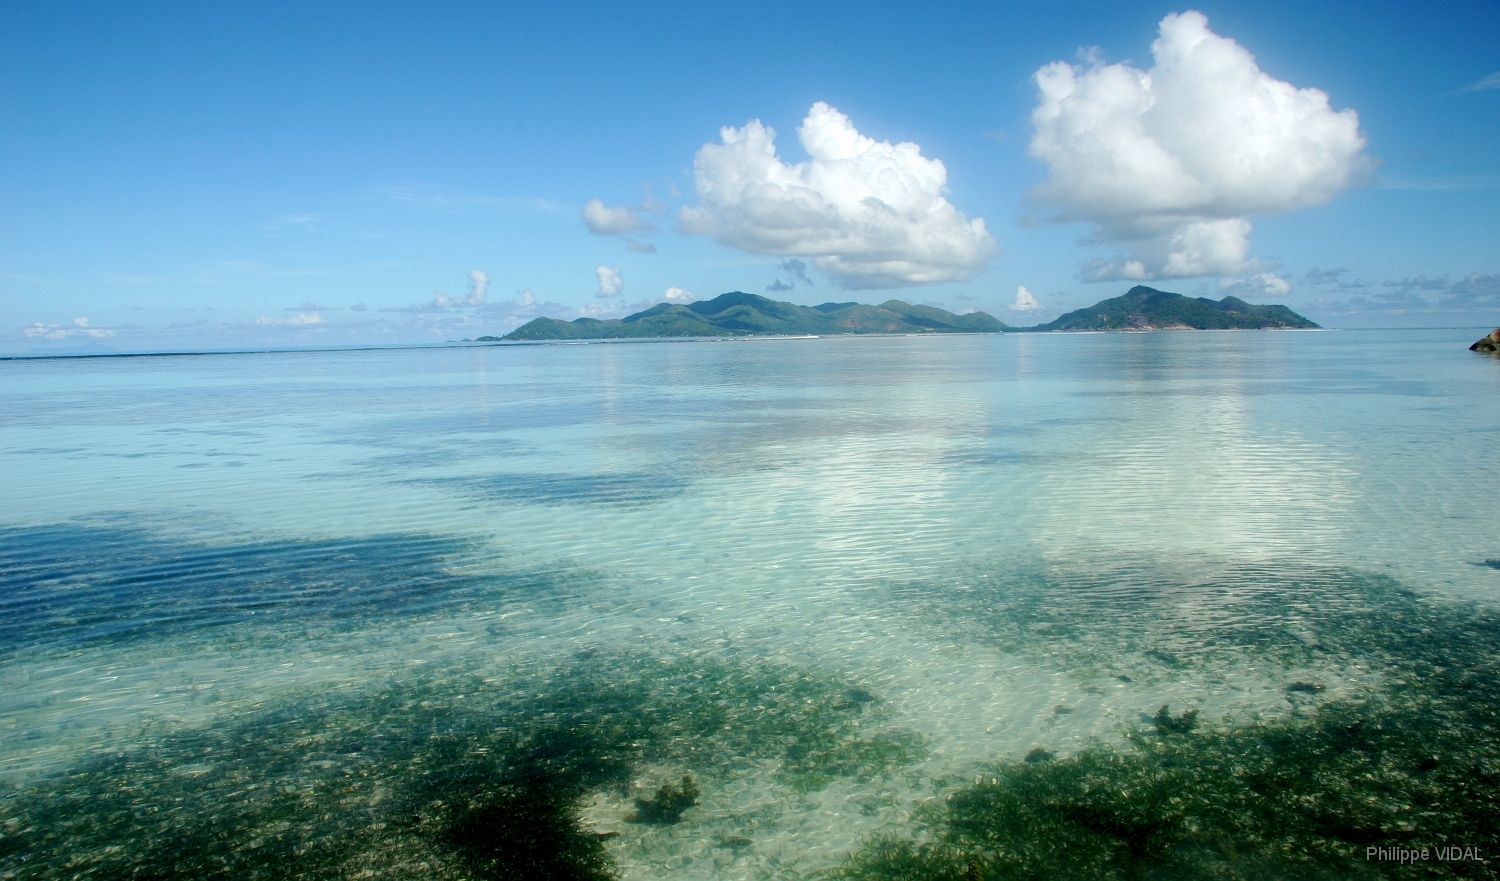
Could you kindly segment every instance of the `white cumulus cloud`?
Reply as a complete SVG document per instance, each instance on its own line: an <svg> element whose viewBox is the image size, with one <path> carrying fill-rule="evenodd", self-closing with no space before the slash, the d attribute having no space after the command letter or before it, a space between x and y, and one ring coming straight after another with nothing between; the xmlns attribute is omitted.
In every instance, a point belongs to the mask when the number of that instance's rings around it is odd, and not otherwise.
<svg viewBox="0 0 1500 881"><path fill-rule="evenodd" d="M487 274L483 270L475 269L469 275L469 293L467 297L449 297L440 292L435 292L432 305L437 308L476 306L482 305L486 298L489 281Z"/></svg>
<svg viewBox="0 0 1500 881"><path fill-rule="evenodd" d="M596 274L598 278L599 285L595 296L599 298L611 298L619 295L624 289L623 275L620 269L601 265L596 267Z"/></svg>
<svg viewBox="0 0 1500 881"><path fill-rule="evenodd" d="M1008 307L1010 311L1021 312L1039 310L1042 306L1025 286L1020 286L1012 303Z"/></svg>
<svg viewBox="0 0 1500 881"><path fill-rule="evenodd" d="M449 296L440 291L435 291L432 298L429 302L406 307L389 307L379 310L383 312L422 313L442 312L452 308L483 306L487 296L489 280L487 273L479 269L469 272L469 294L464 297ZM364 304L356 304L355 311L364 311L368 307L361 308Z"/></svg>
<svg viewBox="0 0 1500 881"><path fill-rule="evenodd" d="M631 208L624 206L606 207L600 199L592 199L582 208L581 217L592 234L602 236L622 235L644 229L648 226Z"/></svg>
<svg viewBox="0 0 1500 881"><path fill-rule="evenodd" d="M751 253L810 258L815 267L849 289L887 288L966 280L984 267L995 246L982 218L968 219L944 198L947 171L941 160L924 158L918 144L878 142L859 133L846 115L820 101L812 107L797 134L810 159L791 166L777 157L774 130L753 119L741 128L723 127L719 144L705 144L694 159L695 187L699 205L682 207L678 217L684 232L714 236L722 243Z"/></svg>
<svg viewBox="0 0 1500 881"><path fill-rule="evenodd" d="M697 298L690 292L681 288L673 286L666 289L663 295L662 300L667 302L680 304L692 302Z"/></svg>
<svg viewBox="0 0 1500 881"><path fill-rule="evenodd" d="M1276 80L1259 69L1253 55L1234 41L1211 32L1205 15L1190 11L1165 17L1152 47L1155 65L1146 72L1124 64L1048 64L1034 74L1040 100L1031 117L1035 132L1028 152L1051 168L1049 179L1032 193L1034 200L1061 208L1056 220L1093 222L1097 238L1124 246L1130 254L1084 265L1081 276L1090 281L1239 275L1264 269L1249 257L1250 215L1290 211L1326 203L1373 167L1355 110L1333 111L1326 93Z"/></svg>

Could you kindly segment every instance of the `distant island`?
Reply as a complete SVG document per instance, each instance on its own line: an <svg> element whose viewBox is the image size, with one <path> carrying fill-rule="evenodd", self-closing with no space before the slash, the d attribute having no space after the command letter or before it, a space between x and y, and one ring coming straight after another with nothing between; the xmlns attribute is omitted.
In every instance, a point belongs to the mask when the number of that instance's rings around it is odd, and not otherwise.
<svg viewBox="0 0 1500 881"><path fill-rule="evenodd" d="M1067 313L1053 321L1030 328L1006 328L1033 332L1112 330L1259 329L1317 329L1318 325L1282 305L1253 305L1231 295L1217 301L1206 298L1192 298L1137 285L1122 296L1104 300L1090 307Z"/></svg>
<svg viewBox="0 0 1500 881"><path fill-rule="evenodd" d="M604 320L581 318L568 322L539 317L499 340L548 340L769 335L882 334L945 332L991 333L1007 329L1003 323L981 312L959 315L937 308L891 300L876 306L847 302L807 307L741 292L733 292L685 305L663 303L621 319ZM492 341L497 338L487 337L477 341Z"/></svg>
<svg viewBox="0 0 1500 881"><path fill-rule="evenodd" d="M481 336L475 342L575 340L790 335L1032 332L1118 330L1318 328L1316 324L1281 305L1253 305L1232 296L1218 301L1187 297L1138 285L1122 296L1105 300L1091 307L1070 312L1049 323L1023 328L1009 326L982 311L959 315L935 307L909 304L895 299L874 306L845 301L808 307L737 291L685 305L663 303L621 319L579 318L571 322L539 317L503 337Z"/></svg>

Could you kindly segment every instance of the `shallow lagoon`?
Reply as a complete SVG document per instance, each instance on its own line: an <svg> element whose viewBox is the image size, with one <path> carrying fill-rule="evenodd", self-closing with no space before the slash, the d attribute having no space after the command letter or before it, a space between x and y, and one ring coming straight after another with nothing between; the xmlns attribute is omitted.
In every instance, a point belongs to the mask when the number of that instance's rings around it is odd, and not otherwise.
<svg viewBox="0 0 1500 881"><path fill-rule="evenodd" d="M1493 862L1407 868L1362 860L1365 845L1492 843L1497 779L1495 624L1486 609L1500 586L1492 497L1500 440L1492 415L1500 364L1465 351L1473 330L938 337L504 347L0 362L5 510L0 532L0 781L5 787L0 870L18 877L455 877L792 878L831 873L859 877L1353 877L1433 871L1492 878ZM693 776L699 801L668 823L648 806L683 775Z"/></svg>

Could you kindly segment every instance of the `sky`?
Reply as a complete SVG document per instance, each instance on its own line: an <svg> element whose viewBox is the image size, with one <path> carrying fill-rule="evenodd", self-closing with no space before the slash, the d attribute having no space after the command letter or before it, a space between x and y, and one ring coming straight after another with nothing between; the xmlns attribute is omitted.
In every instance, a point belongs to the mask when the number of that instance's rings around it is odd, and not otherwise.
<svg viewBox="0 0 1500 881"><path fill-rule="evenodd" d="M1142 284L1190 295L1285 304L1330 328L1500 326L1500 4L1253 3L851 4L4 3L0 11L0 352L141 351L436 342L504 333L536 317L620 317L659 302L689 302L736 289L799 303L906 300L1031 326Z"/></svg>

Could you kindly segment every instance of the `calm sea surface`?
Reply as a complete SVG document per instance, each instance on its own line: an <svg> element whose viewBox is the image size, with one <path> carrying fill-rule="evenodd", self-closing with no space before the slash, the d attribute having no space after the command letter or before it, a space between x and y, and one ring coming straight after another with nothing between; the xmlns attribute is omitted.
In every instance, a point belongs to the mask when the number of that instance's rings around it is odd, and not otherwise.
<svg viewBox="0 0 1500 881"><path fill-rule="evenodd" d="M1408 681L1388 633L1391 618L1481 616L1500 591L1495 475L1500 474L1500 362L1465 351L1477 330L959 336L428 349L0 361L0 770L6 878L158 873L150 876L521 877L514 854L563 845L624 878L797 877L842 866L879 834L920 840L933 804L1008 762L1027 769L1152 733L1153 713L1195 710L1204 729L1315 718L1319 707L1376 701ZM661 789L691 775L697 798Z"/></svg>

